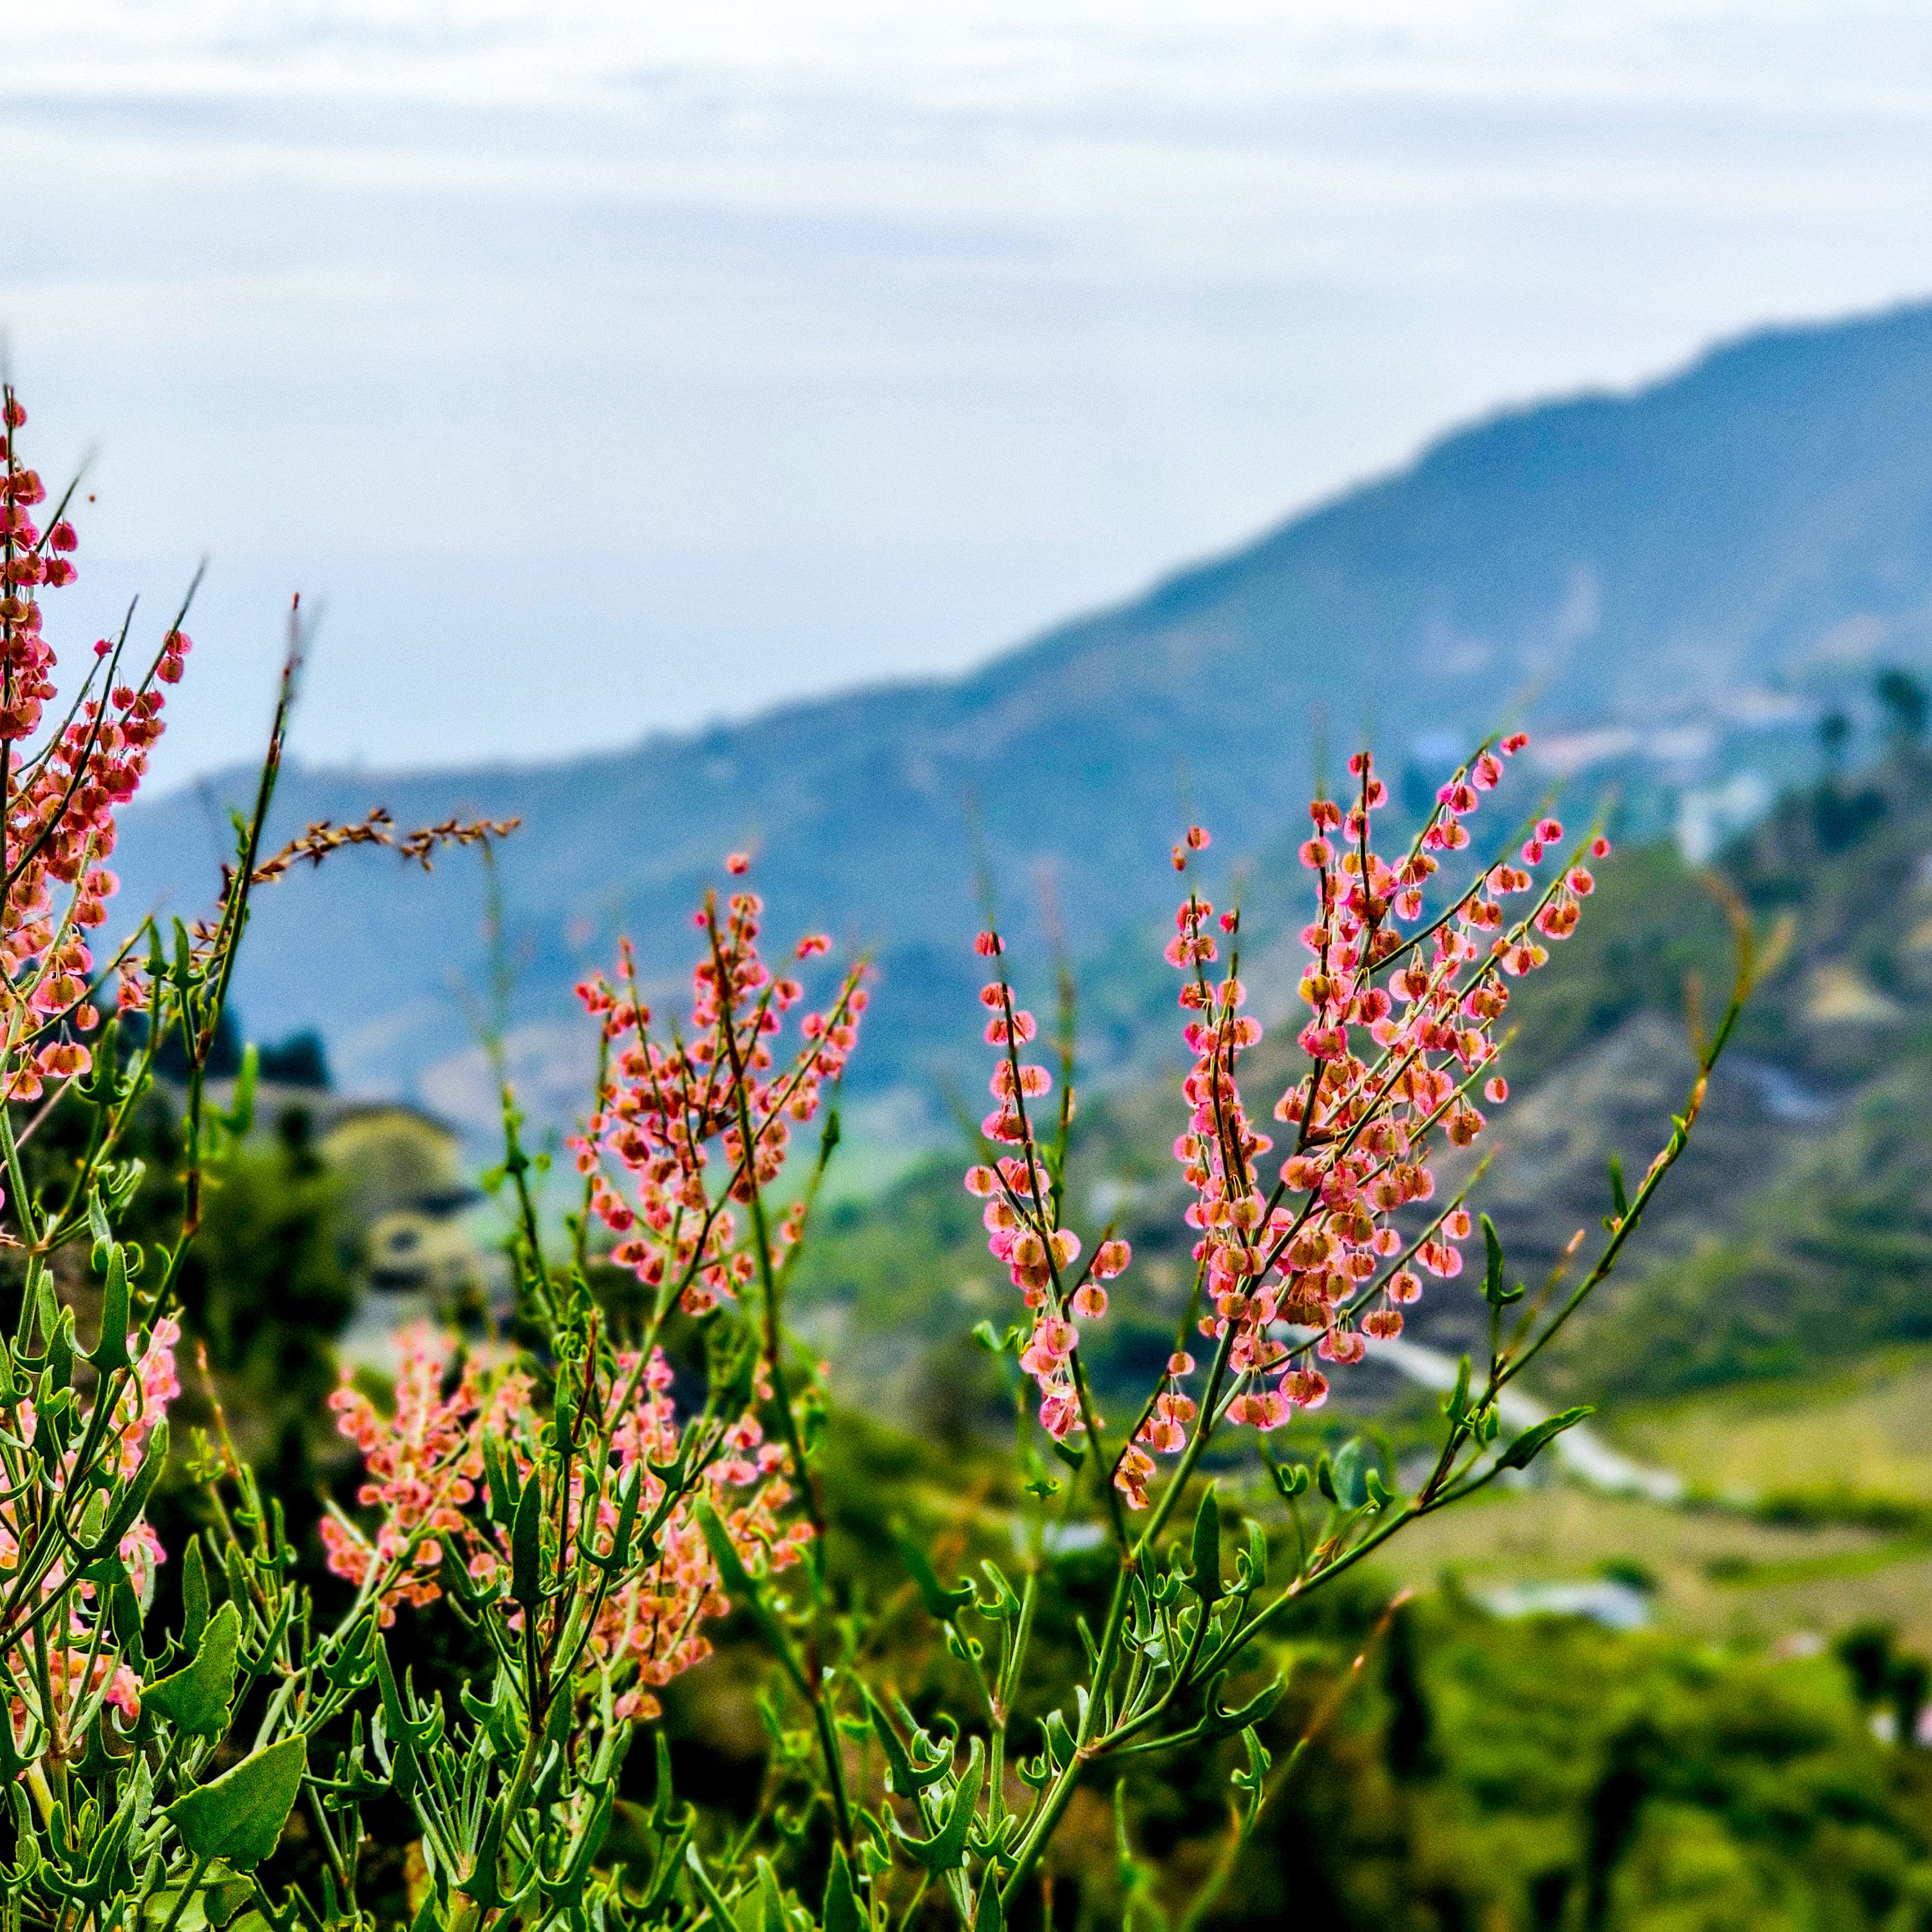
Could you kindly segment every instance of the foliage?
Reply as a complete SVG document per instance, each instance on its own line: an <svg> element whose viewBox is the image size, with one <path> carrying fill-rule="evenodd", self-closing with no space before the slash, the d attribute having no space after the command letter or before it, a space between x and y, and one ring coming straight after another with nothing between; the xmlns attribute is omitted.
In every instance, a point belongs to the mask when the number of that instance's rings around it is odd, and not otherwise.
<svg viewBox="0 0 1932 1932"><path fill-rule="evenodd" d="M1784 1663L1727 1657L1672 1636L1611 1635L1574 1618L1498 1623L1450 1598L1408 1607L1417 1626L1414 1664L1405 1661L1393 1627L1370 1660L1365 1695L1274 1798L1214 1925L1228 1928L1308 1921L1419 1932L1463 1924L1662 1932L1664 1928L1917 1927L1932 1905L1932 1758L1875 1742L1832 1658Z"/></svg>

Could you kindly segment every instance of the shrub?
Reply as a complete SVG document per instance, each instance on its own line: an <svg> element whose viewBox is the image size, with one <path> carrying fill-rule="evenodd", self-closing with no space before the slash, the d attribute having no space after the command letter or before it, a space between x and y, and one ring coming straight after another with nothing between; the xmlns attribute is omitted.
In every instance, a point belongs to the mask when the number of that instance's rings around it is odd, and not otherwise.
<svg viewBox="0 0 1932 1932"><path fill-rule="evenodd" d="M1736 1014L1734 1000L1668 1142L1628 1198L1616 1182L1607 1241L1574 1286L1510 1285L1493 1229L1483 1222L1480 1290L1491 1312L1486 1360L1465 1365L1421 1484L1401 1494L1380 1468L1349 1454L1284 1466L1268 1447L1296 1412L1318 1407L1339 1373L1400 1331L1426 1280L1448 1281L1477 1238L1462 1193L1439 1201L1430 1162L1442 1143L1466 1146L1508 1088L1495 1066L1511 986L1570 933L1593 881L1560 825L1446 878L1472 843L1470 820L1522 740L1480 746L1394 862L1374 850L1384 795L1365 752L1345 804L1318 797L1303 850L1316 912L1304 935L1303 1071L1274 1103L1280 1148L1250 1112L1238 1077L1259 1037L1239 976L1240 914L1186 892L1168 956L1192 1060L1174 1154L1189 1184L1194 1286L1168 1352L1124 1427L1109 1428L1084 1372L1082 1329L1133 1263L1112 1230L1076 1231L1064 1211L1074 1096L1069 1041L1054 1071L998 964L1005 952L990 927L978 939L994 1103L967 1184L1019 1318L980 1342L1033 1384L1004 1517L1020 1550L973 1580L914 1537L897 1538L911 1592L956 1668L956 1700L915 1713L880 1667L873 1614L827 1563L822 1367L790 1337L786 1289L838 1138L832 1102L867 1004L862 964L827 974L816 934L778 968L760 950L762 908L734 854L695 920L699 953L688 1012L654 1014L627 953L583 990L602 1057L592 1112L573 1144L584 1190L561 1250L539 1215L514 1095L503 1094L515 1342L416 1333L386 1409L347 1382L331 1399L362 1456L355 1504L322 1526L340 1592L332 1611L303 1581L280 1504L238 1455L218 1414L190 1458L206 1526L164 1552L142 1514L168 1456L179 1296L209 1218L204 1198L248 1127L252 1054L218 1110L206 1093L253 890L347 844L378 842L426 862L439 844L488 840L509 827L451 824L397 840L382 814L258 850L278 770L294 653L254 807L213 916L164 938L151 922L98 963L85 937L105 920L115 813L136 786L189 648L178 622L137 686L122 682L125 638L96 648L64 719L45 733L41 708L56 695L38 594L73 576L74 532L31 514L44 494L14 441L24 418L6 398L0 791L6 850L0 1162L20 1298L11 1339L0 1346L0 1658L11 1721L0 1730L13 1863L4 1875L16 1922L177 1932L248 1916L278 1932L402 1916L400 1901L368 1889L371 1847L401 1819L416 1857L407 1914L419 1926L824 1926L827 1932L905 1923L921 1904L979 1932L1032 1911L1033 1886L1078 1795L1153 1760L1218 1766L1233 1749L1238 1855L1279 1777L1260 1730L1283 1693L1268 1640L1406 1525L1524 1467L1580 1410L1503 1440L1497 1399L1611 1270L1682 1149ZM662 1696L730 1616L771 1671L760 1704L770 1749L754 1791L701 1811L674 1794ZM121 1232L139 1166L118 1152L159 1054L177 1053L184 1093L178 1217L168 1238L130 1241ZM392 1662L402 1620L452 1619L481 1664L452 1698ZM1222 1505L1209 1450L1246 1446L1302 1533L1283 1566L1269 1525ZM21 1148L56 1104L84 1109L85 1144L52 1172L29 1180ZM146 1610L157 1564L181 1564L178 1629L151 1633ZM100 1312L88 1347L62 1294L86 1263ZM1174 849L1178 870L1209 842L1198 827ZM627 1758L654 1733L648 1779Z"/></svg>

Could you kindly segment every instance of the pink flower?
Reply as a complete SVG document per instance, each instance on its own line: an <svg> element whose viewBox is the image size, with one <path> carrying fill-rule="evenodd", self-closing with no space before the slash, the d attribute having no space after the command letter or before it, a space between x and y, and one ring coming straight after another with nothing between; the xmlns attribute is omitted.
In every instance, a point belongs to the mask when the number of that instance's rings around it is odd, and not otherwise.
<svg viewBox="0 0 1932 1932"><path fill-rule="evenodd" d="M1218 964L1214 908L1196 892L1182 898L1164 956L1180 974L1181 1034L1191 1061L1181 1085L1187 1120L1172 1146L1190 1195L1184 1214L1204 1304L1200 1323L1234 1383L1225 1413L1232 1421L1267 1430L1326 1399L1329 1385L1308 1354L1345 1368L1403 1330L1402 1308L1419 1298L1424 1276L1457 1276L1472 1223L1460 1206L1420 1224L1418 1211L1436 1196L1435 1153L1473 1142L1487 1125L1468 1092L1478 1079L1489 1106L1506 1102L1508 1083L1492 1071L1514 980L1546 963L1543 944L1572 932L1592 881L1575 866L1523 915L1506 913L1506 901L1534 890L1529 870L1494 862L1460 885L1437 876L1470 839L1462 824L1526 740L1518 733L1477 754L1441 790L1437 808L1406 853L1390 860L1375 850L1375 817L1388 797L1366 753L1350 761L1353 797L1310 802L1311 836L1300 848L1314 903L1298 994L1306 1010L1294 1036L1306 1060L1270 1110L1294 1138L1275 1177L1263 1164L1274 1144L1249 1114L1241 1088L1242 1057L1263 1037L1238 980ZM1041 1425L1060 1438L1082 1426L1070 1374L1079 1336L1070 1318L1100 1319L1107 1304L1098 1285L1126 1266L1126 1244L1103 1240L1084 1280L1063 1278L1077 1243L1060 1223L1056 1187L1027 1105L1051 1087L1043 1070L1017 1069L1008 1053L994 1064L989 1084L1000 1107L982 1125L999 1157L968 1171L968 1190L985 1202L988 1241L1033 1316L1022 1366L1038 1384ZM1177 1357L1114 1475L1130 1505L1143 1504L1155 1457L1184 1448L1197 1410L1185 1384L1194 1364ZM1008 986L996 981L981 996L994 1014L986 1037L997 1050L1024 1038ZM1522 854L1526 867L1539 862L1563 828L1546 818ZM1429 914L1421 944L1403 935Z"/></svg>

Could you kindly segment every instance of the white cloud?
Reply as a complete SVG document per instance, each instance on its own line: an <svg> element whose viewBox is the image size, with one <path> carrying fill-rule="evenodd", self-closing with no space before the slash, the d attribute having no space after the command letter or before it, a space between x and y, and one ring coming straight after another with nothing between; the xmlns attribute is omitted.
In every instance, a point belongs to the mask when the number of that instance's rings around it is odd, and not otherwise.
<svg viewBox="0 0 1932 1932"><path fill-rule="evenodd" d="M537 5L69 0L12 44L0 156L10 209L0 300L37 418L57 449L104 442L86 580L105 590L215 551L209 615L238 662L270 650L278 582L334 587L335 608L303 728L311 753L417 759L600 742L867 675L952 665L1397 458L1448 417L1556 386L1633 380L1761 317L1834 313L1932 286L1932 16L1905 4L1432 4L1382 0L1192 0L1186 7L1082 0L746 0L673 9L602 0ZM257 707L204 690L177 765L232 752Z"/></svg>

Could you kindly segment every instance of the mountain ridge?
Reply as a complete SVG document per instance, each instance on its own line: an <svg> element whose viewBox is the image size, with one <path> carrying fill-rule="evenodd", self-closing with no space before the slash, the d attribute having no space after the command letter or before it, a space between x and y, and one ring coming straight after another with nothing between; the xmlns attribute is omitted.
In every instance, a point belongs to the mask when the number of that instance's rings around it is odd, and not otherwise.
<svg viewBox="0 0 1932 1932"><path fill-rule="evenodd" d="M879 1086L921 1082L968 1012L976 867L968 800L1011 923L1036 934L1036 883L1045 874L1076 953L1157 914L1168 886L1162 855L1184 813L1210 824L1229 862L1257 853L1297 816L1316 765L1320 722L1340 740L1371 722L1387 770L1432 783L1453 739L1479 735L1521 699L1533 724L1629 726L1625 793L1655 818L1684 786L1717 782L1754 759L1784 778L1808 745L1808 712L1873 655L1932 662L1932 304L1850 322L1762 331L1718 346L1660 382L1515 406L1434 440L1416 458L1109 608L1064 622L961 676L878 684L576 760L382 773L291 768L276 829L385 804L405 824L466 811L525 820L500 860L505 906L524 967L508 1022L540 1060L562 1050L570 984L631 929L660 982L681 956L681 916L728 848L752 845L776 928L825 924L880 956ZM460 860L406 884L365 854L265 895L236 989L245 1018L263 1036L317 1026L350 1085L428 1097L469 1049L449 972L479 976L481 887ZM191 791L130 812L119 860L131 904L188 892L183 857L207 850ZM1747 692L1770 692L1784 708L1766 729L1726 716ZM1669 757L1652 742L1676 720Z"/></svg>

